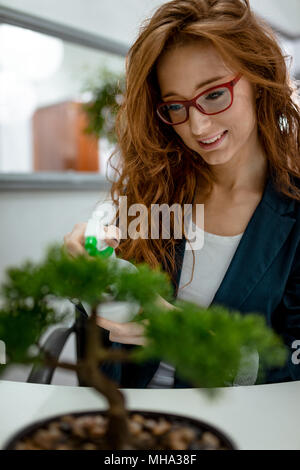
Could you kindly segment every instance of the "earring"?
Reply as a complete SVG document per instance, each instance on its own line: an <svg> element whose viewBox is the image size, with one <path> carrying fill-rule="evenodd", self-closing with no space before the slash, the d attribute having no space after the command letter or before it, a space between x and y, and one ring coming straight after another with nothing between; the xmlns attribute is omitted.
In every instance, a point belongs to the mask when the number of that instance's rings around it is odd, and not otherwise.
<svg viewBox="0 0 300 470"><path fill-rule="evenodd" d="M260 98L262 94L262 90L260 87L257 91L256 95L256 99Z"/></svg>

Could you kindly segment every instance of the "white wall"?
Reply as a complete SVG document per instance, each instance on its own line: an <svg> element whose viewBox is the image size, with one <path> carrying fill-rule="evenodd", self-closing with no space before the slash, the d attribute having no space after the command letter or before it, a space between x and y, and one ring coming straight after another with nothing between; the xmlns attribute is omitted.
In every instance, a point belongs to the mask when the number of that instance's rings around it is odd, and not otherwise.
<svg viewBox="0 0 300 470"><path fill-rule="evenodd" d="M0 5L6 6L15 9L50 20L61 23L102 36L122 42L129 45L133 41L137 34L141 21L151 14L155 8L165 2L162 0L25 0L0 0Z"/></svg>
<svg viewBox="0 0 300 470"><path fill-rule="evenodd" d="M3 280L3 271L6 266L19 263L26 258L40 260L47 245L53 242L63 243L63 235L70 231L76 222L87 220L97 202L105 198L105 194L94 191L41 191L36 190L32 191L0 192L1 235L0 254L0 276Z"/></svg>
<svg viewBox="0 0 300 470"><path fill-rule="evenodd" d="M41 0L0 0L0 4L11 8L15 8L22 11L85 30L97 34L129 44L133 41L137 34L141 21L150 16L157 7L166 2L162 0ZM293 34L300 34L300 4L299 0L289 0L285 1L279 0L249 0L253 10L267 19L276 26Z"/></svg>

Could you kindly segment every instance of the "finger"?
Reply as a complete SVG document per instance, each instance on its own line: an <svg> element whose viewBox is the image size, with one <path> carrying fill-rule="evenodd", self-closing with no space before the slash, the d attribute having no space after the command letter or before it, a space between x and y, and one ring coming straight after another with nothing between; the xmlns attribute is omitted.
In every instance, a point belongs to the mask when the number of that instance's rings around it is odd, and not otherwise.
<svg viewBox="0 0 300 470"><path fill-rule="evenodd" d="M64 237L64 245L68 253L72 256L76 256L80 254L85 254L84 245L84 234L86 226L86 223L80 223L75 225L72 231L73 232L67 233Z"/></svg>
<svg viewBox="0 0 300 470"><path fill-rule="evenodd" d="M68 252L71 256L76 256L81 255L86 253L86 252L84 248L80 243L74 241L70 241L66 243L66 248Z"/></svg>
<svg viewBox="0 0 300 470"><path fill-rule="evenodd" d="M114 335L111 333L110 332L109 339L111 342L115 342L123 344L128 344L144 346L148 343L148 339L142 336L137 336L127 337L125 338L120 336Z"/></svg>
<svg viewBox="0 0 300 470"><path fill-rule="evenodd" d="M98 325L107 330L111 331L112 334L121 337L126 337L139 336L144 334L144 327L141 325L134 322L121 323L106 319L98 316L96 321Z"/></svg>
<svg viewBox="0 0 300 470"><path fill-rule="evenodd" d="M117 324L118 323L113 321L102 317L97 316L96 323L103 328L108 330L112 330L116 328Z"/></svg>
<svg viewBox="0 0 300 470"><path fill-rule="evenodd" d="M177 309L176 307L165 300L164 298L157 294L156 304L160 307L166 308L168 310Z"/></svg>
<svg viewBox="0 0 300 470"><path fill-rule="evenodd" d="M108 226L105 226L104 229L106 233L105 240L105 241L108 245L114 247L112 248L117 248L120 242L121 237L121 233L120 229L116 226L112 225Z"/></svg>
<svg viewBox="0 0 300 470"><path fill-rule="evenodd" d="M76 223L71 234L73 240L83 245L84 245L84 236L87 224L88 223L78 223L77 225Z"/></svg>

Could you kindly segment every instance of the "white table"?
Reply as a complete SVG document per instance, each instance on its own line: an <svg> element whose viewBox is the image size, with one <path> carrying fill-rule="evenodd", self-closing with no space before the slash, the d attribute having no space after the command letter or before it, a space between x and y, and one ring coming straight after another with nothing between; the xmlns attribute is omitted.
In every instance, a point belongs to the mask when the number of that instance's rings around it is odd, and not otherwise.
<svg viewBox="0 0 300 470"><path fill-rule="evenodd" d="M198 389L173 389L169 390L147 389L124 389L129 409L144 409L154 411L162 411L199 418L221 429L235 442L239 449L295 449L300 450L300 435L299 431L300 415L300 381L288 383L245 387L233 387L221 389L221 393L219 397L212 401ZM0 449L9 437L23 426L40 419L62 413L106 408L105 400L91 388L34 384L6 381L0 381Z"/></svg>

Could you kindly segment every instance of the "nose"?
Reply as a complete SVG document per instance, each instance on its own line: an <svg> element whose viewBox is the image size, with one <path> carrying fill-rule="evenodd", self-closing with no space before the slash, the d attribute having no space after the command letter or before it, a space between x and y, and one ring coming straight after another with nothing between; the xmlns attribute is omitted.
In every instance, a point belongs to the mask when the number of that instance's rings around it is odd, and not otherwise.
<svg viewBox="0 0 300 470"><path fill-rule="evenodd" d="M211 116L202 113L196 108L192 106L191 106L189 110L189 123L192 135L196 138L199 137L207 132L211 126Z"/></svg>

